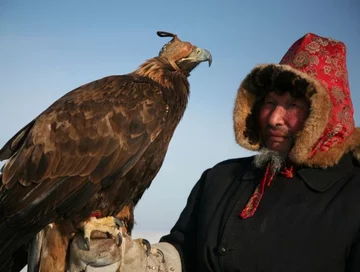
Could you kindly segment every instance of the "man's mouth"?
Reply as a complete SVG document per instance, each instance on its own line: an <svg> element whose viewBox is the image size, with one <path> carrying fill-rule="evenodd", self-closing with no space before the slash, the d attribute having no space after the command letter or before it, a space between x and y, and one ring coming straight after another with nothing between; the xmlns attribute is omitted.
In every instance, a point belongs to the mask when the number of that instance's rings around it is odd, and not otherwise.
<svg viewBox="0 0 360 272"><path fill-rule="evenodd" d="M268 137L277 138L287 138L289 136L288 133L287 133L280 131L273 131L269 130L268 133Z"/></svg>

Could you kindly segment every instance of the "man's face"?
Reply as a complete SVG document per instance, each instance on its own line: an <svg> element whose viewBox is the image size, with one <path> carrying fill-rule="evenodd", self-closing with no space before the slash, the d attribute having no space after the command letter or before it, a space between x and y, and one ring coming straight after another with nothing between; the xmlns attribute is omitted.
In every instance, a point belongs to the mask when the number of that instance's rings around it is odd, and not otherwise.
<svg viewBox="0 0 360 272"><path fill-rule="evenodd" d="M271 150L277 151L286 157L290 151L294 143L295 136L302 128L309 112L309 102L304 98L294 98L289 92L285 92L283 95L279 95L274 92L269 92L264 99L264 101L259 110L259 123L264 146Z"/></svg>

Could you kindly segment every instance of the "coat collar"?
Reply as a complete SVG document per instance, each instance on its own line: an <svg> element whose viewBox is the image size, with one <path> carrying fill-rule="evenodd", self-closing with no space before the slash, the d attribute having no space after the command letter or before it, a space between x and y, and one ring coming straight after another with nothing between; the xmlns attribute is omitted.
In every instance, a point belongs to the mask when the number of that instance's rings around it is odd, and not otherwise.
<svg viewBox="0 0 360 272"><path fill-rule="evenodd" d="M252 162L247 168L241 179L244 180L253 180L259 178L264 174L264 170L262 169L256 168Z"/></svg>
<svg viewBox="0 0 360 272"><path fill-rule="evenodd" d="M297 173L304 181L310 188L318 192L324 192L331 188L335 183L348 174L352 170L353 166L352 158L351 154L346 154L340 159L339 163L331 167L325 169L317 168L303 168L298 170Z"/></svg>
<svg viewBox="0 0 360 272"><path fill-rule="evenodd" d="M352 154L346 154L340 159L339 163L331 167L325 169L321 168L310 168L308 167L295 170L297 175L305 182L308 187L315 191L320 192L324 192L331 188L335 183L350 172L354 166L353 167ZM261 169L255 168L252 163L246 171L242 177L242 180L253 180L261 177L265 172Z"/></svg>

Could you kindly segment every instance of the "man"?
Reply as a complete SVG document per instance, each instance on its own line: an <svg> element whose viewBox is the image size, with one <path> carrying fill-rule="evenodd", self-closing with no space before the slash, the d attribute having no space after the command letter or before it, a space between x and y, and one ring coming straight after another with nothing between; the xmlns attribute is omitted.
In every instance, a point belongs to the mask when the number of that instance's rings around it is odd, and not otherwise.
<svg viewBox="0 0 360 272"><path fill-rule="evenodd" d="M181 271L287 271L326 272L360 271L360 130L355 128L346 67L346 51L344 43L309 33L294 43L279 64L262 65L254 68L244 80L239 88L234 111L234 128L237 142L244 148L260 152L253 157L225 161L205 171L189 196L187 204L169 235L162 237L161 242L152 246L150 251L126 236L116 257L96 258L94 254L103 242L93 239L95 245L91 252L82 251L80 237L72 245L71 263L74 270L95 259L99 263L107 258L107 264L117 261L113 266L120 271Z"/></svg>

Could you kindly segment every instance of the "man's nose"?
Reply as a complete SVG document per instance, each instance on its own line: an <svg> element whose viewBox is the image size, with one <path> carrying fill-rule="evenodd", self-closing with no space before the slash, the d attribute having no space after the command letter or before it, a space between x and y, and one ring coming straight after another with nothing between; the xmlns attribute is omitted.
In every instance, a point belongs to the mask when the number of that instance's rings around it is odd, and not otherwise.
<svg viewBox="0 0 360 272"><path fill-rule="evenodd" d="M286 110L281 106L276 106L271 113L269 120L269 125L273 127L279 126L280 125L284 125L285 123Z"/></svg>

